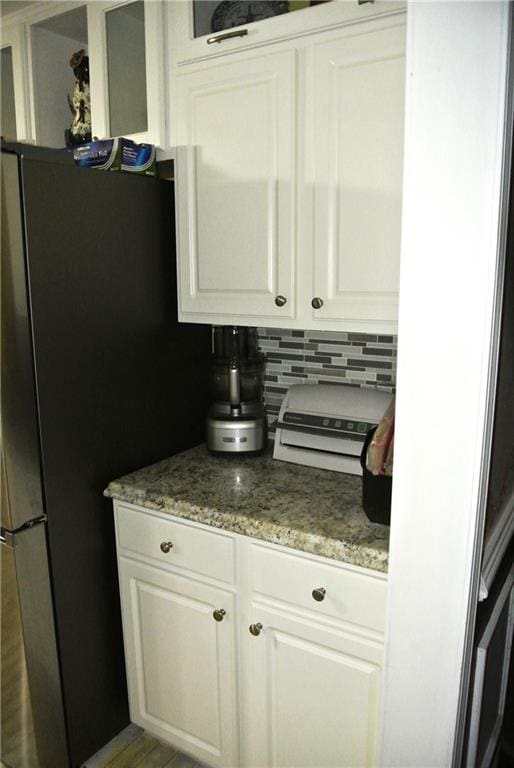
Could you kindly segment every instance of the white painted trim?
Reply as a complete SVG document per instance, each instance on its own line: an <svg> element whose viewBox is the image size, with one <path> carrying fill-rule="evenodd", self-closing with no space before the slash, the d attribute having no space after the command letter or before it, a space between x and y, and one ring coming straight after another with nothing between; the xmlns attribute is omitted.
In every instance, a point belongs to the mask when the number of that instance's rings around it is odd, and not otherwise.
<svg viewBox="0 0 514 768"><path fill-rule="evenodd" d="M512 138L514 122L514 47L513 31L514 9L511 3L508 30L505 107L505 116L503 134L503 174L500 192L496 283L494 292L489 355L489 369L487 386L482 453L481 477L479 488L477 523L475 532L474 551L471 573L467 629L465 639L460 687L459 711L455 736L453 760L454 765L461 765L464 746L467 708L471 678L477 606L482 597L484 580L482 575L483 553L493 442L494 419L495 415L504 290L507 237L509 222L511 178L512 166ZM490 565L495 575L508 543L507 537L494 554L498 559Z"/></svg>
<svg viewBox="0 0 514 768"><path fill-rule="evenodd" d="M105 13L107 3L100 2L89 2L87 6L88 44L90 80L92 136L102 139L110 136L109 127L109 111L106 44Z"/></svg>
<svg viewBox="0 0 514 768"><path fill-rule="evenodd" d="M38 2L7 15L4 20L0 20L0 27L14 24L31 25L66 12L86 5L86 2L82 2L74 0L46 0L43 2Z"/></svg>
<svg viewBox="0 0 514 768"><path fill-rule="evenodd" d="M17 25L4 25L0 26L1 36L1 47L11 47L12 53L15 109L17 141L29 141L34 137L30 129L29 118L29 105L27 84L28 76L26 61L26 43L23 26Z"/></svg>
<svg viewBox="0 0 514 768"><path fill-rule="evenodd" d="M389 604L385 676L384 721L381 766L442 767L452 763L472 587L483 478L495 293L498 276L498 240L504 160L505 99L508 52L509 9L507 2L411 2L408 11L406 123L395 456L389 578ZM426 352L436 347L438 375L426 378Z"/></svg>
<svg viewBox="0 0 514 768"><path fill-rule="evenodd" d="M164 12L163 3L159 0L153 0L145 3L145 31L147 92L148 130L143 140L161 146L166 144L166 137L167 111L165 99L166 90L165 86L164 21ZM138 141L137 136L133 139Z"/></svg>
<svg viewBox="0 0 514 768"><path fill-rule="evenodd" d="M164 59L164 12L161 0L145 0L145 45L147 100L147 131L123 135L136 142L147 142L159 146L166 143L166 120ZM109 0L87 3L91 86L91 110L93 126L93 135L102 138L111 137L109 118L109 95L105 14L109 11L121 6L129 4L134 0Z"/></svg>
<svg viewBox="0 0 514 768"><path fill-rule="evenodd" d="M33 67L32 42L31 26L28 24L23 26L23 33L26 55L27 76L26 81L26 96L28 103L28 112L27 116L29 133L35 143L37 140L37 126Z"/></svg>

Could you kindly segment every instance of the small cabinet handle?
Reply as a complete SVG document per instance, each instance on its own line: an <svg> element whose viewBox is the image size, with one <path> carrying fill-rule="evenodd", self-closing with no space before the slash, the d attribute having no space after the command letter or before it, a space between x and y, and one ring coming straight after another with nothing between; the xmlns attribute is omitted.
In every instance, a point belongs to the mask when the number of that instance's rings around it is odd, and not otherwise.
<svg viewBox="0 0 514 768"><path fill-rule="evenodd" d="M311 302L311 306L316 310L320 309L323 305L323 301L322 299L318 297L314 297Z"/></svg>
<svg viewBox="0 0 514 768"><path fill-rule="evenodd" d="M226 614L226 611L223 609L217 609L213 611L213 617L217 622L221 622Z"/></svg>
<svg viewBox="0 0 514 768"><path fill-rule="evenodd" d="M251 624L249 628L250 633L254 636L259 636L263 628L263 626L260 622L255 624Z"/></svg>
<svg viewBox="0 0 514 768"><path fill-rule="evenodd" d="M326 589L322 587L318 588L317 588L312 591L312 596L314 600L318 602L322 602L325 598L326 594Z"/></svg>
<svg viewBox="0 0 514 768"><path fill-rule="evenodd" d="M287 303L287 299L285 296L281 295L277 295L275 298L275 302L276 306L281 307L282 307Z"/></svg>
<svg viewBox="0 0 514 768"><path fill-rule="evenodd" d="M173 542L167 541L169 542L163 542L160 544L160 548L163 553L167 554L171 550L173 546Z"/></svg>
<svg viewBox="0 0 514 768"><path fill-rule="evenodd" d="M248 29L243 29L241 30L233 31L214 36L207 38L207 44L219 43L225 40L237 37L242 37L248 35Z"/></svg>
<svg viewBox="0 0 514 768"><path fill-rule="evenodd" d="M368 3L374 4L375 0L358 0L358 5L362 5Z"/></svg>

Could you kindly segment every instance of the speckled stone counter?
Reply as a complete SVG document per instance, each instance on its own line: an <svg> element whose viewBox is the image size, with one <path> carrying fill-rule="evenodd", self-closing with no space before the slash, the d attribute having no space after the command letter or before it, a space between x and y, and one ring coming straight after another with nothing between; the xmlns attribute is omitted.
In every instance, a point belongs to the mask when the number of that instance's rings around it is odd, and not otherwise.
<svg viewBox="0 0 514 768"><path fill-rule="evenodd" d="M171 458L111 482L105 492L106 496L208 525L296 549L383 572L387 572L389 528L369 522L361 506L361 477L291 464L273 459L270 451L261 457L213 456L201 445Z"/></svg>

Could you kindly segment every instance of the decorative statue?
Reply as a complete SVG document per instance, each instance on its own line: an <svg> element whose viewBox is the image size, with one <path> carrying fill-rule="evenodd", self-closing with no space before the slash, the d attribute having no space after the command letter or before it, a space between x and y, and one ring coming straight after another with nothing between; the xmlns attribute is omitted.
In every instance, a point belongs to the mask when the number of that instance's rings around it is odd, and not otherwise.
<svg viewBox="0 0 514 768"><path fill-rule="evenodd" d="M70 129L66 130L66 146L73 146L91 141L91 122L90 99L89 70L89 59L83 48L73 54L70 60L70 65L73 69L76 80L72 99L68 94L68 102L73 118Z"/></svg>

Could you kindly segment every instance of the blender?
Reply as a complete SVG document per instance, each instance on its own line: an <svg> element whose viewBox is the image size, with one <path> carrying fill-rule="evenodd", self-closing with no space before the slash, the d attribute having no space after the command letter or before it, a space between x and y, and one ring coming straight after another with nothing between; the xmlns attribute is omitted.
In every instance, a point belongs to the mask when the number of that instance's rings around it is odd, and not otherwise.
<svg viewBox="0 0 514 768"><path fill-rule="evenodd" d="M207 419L207 446L210 451L216 453L258 453L266 447L267 439L267 424L263 398L263 391L265 356L259 349L256 329L236 326L218 326L213 329L214 349L211 368L211 389L213 400Z"/></svg>

